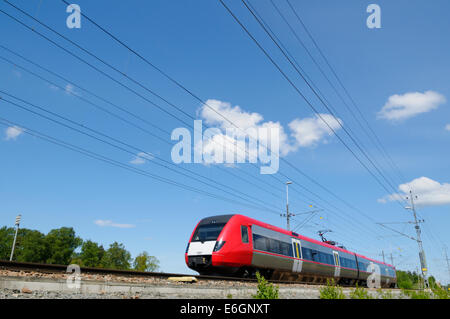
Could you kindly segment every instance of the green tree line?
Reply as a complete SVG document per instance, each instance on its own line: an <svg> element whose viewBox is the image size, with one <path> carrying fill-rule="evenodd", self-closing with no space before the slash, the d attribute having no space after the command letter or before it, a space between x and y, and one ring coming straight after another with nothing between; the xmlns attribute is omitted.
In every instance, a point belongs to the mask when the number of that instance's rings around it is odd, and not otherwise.
<svg viewBox="0 0 450 319"><path fill-rule="evenodd" d="M107 249L95 242L90 240L83 240L77 236L73 228L67 227L50 230L46 235L39 231L23 228L19 229L17 237L13 260L21 262L29 262L68 265L74 263L86 267L95 267L127 270L132 269L142 271L155 271L159 270L159 262L157 258L144 251L133 259L122 243L114 242ZM0 259L9 260L15 232L15 228L3 226L0 230Z"/></svg>
<svg viewBox="0 0 450 319"><path fill-rule="evenodd" d="M406 289L419 289L419 288L423 287L423 277L417 273L415 272L398 270L396 271L397 281L397 285L399 288ZM436 280L433 276L429 276L428 279L430 286L433 289L438 287ZM447 287L442 287L445 288L449 288Z"/></svg>

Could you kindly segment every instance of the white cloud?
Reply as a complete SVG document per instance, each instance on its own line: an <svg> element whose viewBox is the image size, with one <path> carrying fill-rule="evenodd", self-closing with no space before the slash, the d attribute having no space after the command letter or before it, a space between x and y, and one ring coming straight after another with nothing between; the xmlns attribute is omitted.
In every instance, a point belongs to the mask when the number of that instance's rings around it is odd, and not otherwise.
<svg viewBox="0 0 450 319"><path fill-rule="evenodd" d="M446 103L446 98L441 94L430 90L423 93L417 92L410 92L402 95L396 94L389 97L387 102L378 113L378 117L389 120L394 121L402 120L410 118L419 114L428 112L437 108L441 104Z"/></svg>
<svg viewBox="0 0 450 319"><path fill-rule="evenodd" d="M445 126L445 130L450 131L450 124L448 124Z"/></svg>
<svg viewBox="0 0 450 319"><path fill-rule="evenodd" d="M139 152L135 157L134 159L129 162L136 165L140 165L144 164L149 160L153 159L154 157L149 154L150 153Z"/></svg>
<svg viewBox="0 0 450 319"><path fill-rule="evenodd" d="M52 84L49 84L49 88L54 91L56 91L60 89L56 86Z"/></svg>
<svg viewBox="0 0 450 319"><path fill-rule="evenodd" d="M328 127L320 118L316 116L311 118L297 119L288 124L292 132L290 137L285 131L283 126L278 122L269 121L263 122L264 118L261 114L254 112L252 113L242 110L240 106L233 106L229 103L213 99L210 99L199 109L198 114L208 126L220 128L223 133L228 129L235 129L235 137L245 136L245 132L252 128L256 130L263 128L277 129L279 133L279 146L280 156L285 156L290 153L298 150L299 147L304 147L313 146L324 140L325 137L333 135L332 131ZM215 148L236 149L234 139L230 139L226 134L217 134L203 144L203 152L209 154L213 154ZM334 130L338 129L343 122L339 119L337 120L332 116L328 114L320 114L327 121ZM259 137L259 144L271 147L270 140L266 137ZM253 149L249 148L247 152L251 155L257 152L257 149ZM257 136L249 134L251 138L257 139Z"/></svg>
<svg viewBox="0 0 450 319"><path fill-rule="evenodd" d="M69 83L65 86L65 90L66 94L72 95L73 94L78 93L75 90L74 86Z"/></svg>
<svg viewBox="0 0 450 319"><path fill-rule="evenodd" d="M8 140L16 140L18 136L22 134L24 130L24 129L17 126L10 126L12 127L8 127L5 131L5 139Z"/></svg>
<svg viewBox="0 0 450 319"><path fill-rule="evenodd" d="M235 138L245 137L248 133L249 138L259 141L261 145L266 146L270 149L271 145L269 138L260 136L258 140L257 130L261 128L275 128L279 130L279 146L281 155L285 155L294 150L295 146L290 143L282 125L278 122L263 122L263 116L258 113L250 113L243 110L238 106L233 107L230 103L212 99L210 99L199 109L198 114L208 126L220 128L223 132L234 129ZM239 147L237 149L234 143L235 139L231 138L225 134L217 134L203 144L203 151L206 155L214 153L214 149L222 148L236 150L243 149ZM257 152L256 148L249 148L248 152L251 156ZM251 129L254 129L255 134L251 133Z"/></svg>
<svg viewBox="0 0 450 319"><path fill-rule="evenodd" d="M136 227L135 225L131 224L122 224L114 223L110 220L97 220L93 222L95 223L95 224L102 227L108 227L125 228L132 228Z"/></svg>
<svg viewBox="0 0 450 319"><path fill-rule="evenodd" d="M384 197L378 200L379 202L384 203L390 201L394 201L400 199L404 199L409 195L410 189L414 195L418 197L415 201L416 204L420 206L431 206L450 205L450 183L440 183L429 178L425 177L420 177L408 183L402 184L398 187L400 191L399 193L391 194Z"/></svg>
<svg viewBox="0 0 450 319"><path fill-rule="evenodd" d="M312 118L296 119L289 123L290 128L293 132L293 136L295 137L297 142L301 147L305 147L317 145L321 141L326 141L323 139L327 136L331 136L334 134L332 130L336 130L340 128L342 124L342 120L337 119L333 116L329 114L320 114L320 118L318 115Z"/></svg>

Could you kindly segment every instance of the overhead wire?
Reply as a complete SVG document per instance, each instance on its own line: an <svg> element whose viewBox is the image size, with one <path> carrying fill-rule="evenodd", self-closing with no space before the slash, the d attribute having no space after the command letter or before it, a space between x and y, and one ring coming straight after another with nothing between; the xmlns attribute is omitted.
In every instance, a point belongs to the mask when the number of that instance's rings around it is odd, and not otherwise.
<svg viewBox="0 0 450 319"><path fill-rule="evenodd" d="M6 95L53 116L68 122L79 127L80 129L76 128L37 112L1 97L0 101L4 101L26 111L72 130L113 147L122 151L138 157L144 160L148 160L149 157L157 159L165 164L163 164L153 161L149 161L151 163L167 169L176 173L197 181L210 187L218 189L232 196L236 196L244 200L250 200L238 195L231 193L228 189L233 190L235 193L240 194L252 199L253 202L258 201L265 204L265 205L272 206L271 204L240 191L234 189L221 183L182 167L179 167L175 164L158 157L154 154L148 152L143 149L134 146L103 133L65 117L41 107L10 94L4 91L0 90L0 93ZM121 146L97 137L89 133L86 133L83 129L101 136L121 145ZM265 210L277 214L278 214L276 206L274 210L264 206L259 206ZM166 165L170 165L196 176L191 176L177 170ZM202 181L196 177L198 176L211 182ZM124 146L132 149L135 151L130 151L124 148ZM146 154L144 156L138 154L140 153ZM214 183L218 185L210 184L210 182ZM136 156L135 152L139 152Z"/></svg>
<svg viewBox="0 0 450 319"><path fill-rule="evenodd" d="M126 44L104 28L97 23L83 12L80 12L81 15L117 42L126 48L141 59L168 79L174 83L192 96L199 101L207 106L208 106L206 102L200 98L194 93L172 77L170 76L160 68L155 65L143 56ZM235 126L234 124L225 117L223 115L219 114L226 120ZM67 3L66 1L62 0L62 2ZM217 110L212 109L217 113Z"/></svg>

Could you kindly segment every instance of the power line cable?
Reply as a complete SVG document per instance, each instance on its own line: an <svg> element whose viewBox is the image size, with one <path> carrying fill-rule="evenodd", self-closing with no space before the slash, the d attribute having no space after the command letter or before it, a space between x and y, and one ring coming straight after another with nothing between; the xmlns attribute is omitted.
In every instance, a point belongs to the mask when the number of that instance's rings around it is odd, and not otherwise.
<svg viewBox="0 0 450 319"><path fill-rule="evenodd" d="M294 88L300 96L304 97L304 96L290 79L259 43L248 30L240 21L234 14L226 5L223 1L220 0L221 4L225 7L230 14L249 36L257 45L285 78ZM376 223L374 219L367 215L368 214L363 213L339 197L328 189L305 174L288 162L287 162L291 167L297 171L317 185L318 185L336 198L343 202L348 206L356 211L360 213L369 219L373 222ZM367 168L369 173L370 173L379 181L377 177L368 169L363 162L360 163ZM380 182L380 184L387 190L385 186ZM360 159L356 156L354 157L360 161ZM310 103L309 105L314 109L314 105L313 107ZM309 102L305 97L304 99L309 103ZM352 153L353 151L350 149Z"/></svg>
<svg viewBox="0 0 450 319"><path fill-rule="evenodd" d="M357 160L376 180L389 194L390 192L382 182L378 178L361 160L356 154L339 135L333 127L325 120L321 114L298 88L287 75L272 58L256 39L232 12L225 4L222 0L219 0L238 23L257 45L260 49L291 85L295 90L308 105L336 136L341 142L351 153ZM338 124L352 141L363 155L368 160L378 173L392 189L396 190L380 170L373 162L373 161L361 147L355 139L341 123L334 113L308 81L303 74L295 65L289 57L284 51L248 5L245 0L241 0L241 1L272 41L278 48L291 65L301 77L318 99L333 116Z"/></svg>
<svg viewBox="0 0 450 319"><path fill-rule="evenodd" d="M350 108L350 107L326 74L320 65L316 60L287 19L273 0L270 1L275 10L285 23L297 41L307 53L310 58L331 87L344 105L355 121L359 126L363 132L367 135L372 142L380 151L383 156L383 152L374 140L372 136L368 133L364 125L358 119L355 114ZM314 85L313 81L308 77L305 71L299 68L317 91L321 95L323 100L327 103L334 112L339 115L336 110L332 106L325 98L318 88ZM356 134L355 135L349 126L348 128L350 133L354 135L359 144L363 145L363 144ZM378 163L377 159L372 156L366 147L365 150L378 166L382 166ZM257 13L251 4L250 0L246 1L256 14ZM298 67L299 66L294 57L291 54L290 56ZM362 117L362 115L359 109L355 103L355 108L357 108ZM264 19L259 15L260 19L264 22ZM364 119L367 126L369 126L368 122ZM278 42L281 44L283 43L277 38ZM283 46L286 52L288 50ZM389 164L387 158L386 160Z"/></svg>
<svg viewBox="0 0 450 319"><path fill-rule="evenodd" d="M387 159L387 162L390 162L392 167L394 171L396 171L401 181L406 181L406 179L387 151L381 142L378 136L373 129L363 114L353 98L350 94L348 90L327 58L310 32L298 13L295 9L290 2L290 0L286 0L290 8L300 23L310 39L329 68L332 72L335 77L356 110L365 123L366 126L372 134L376 142L375 145L379 144L378 147ZM364 128L364 126L361 127Z"/></svg>
<svg viewBox="0 0 450 319"><path fill-rule="evenodd" d="M273 175L272 177L274 177ZM8 16L9 16L9 15L8 14ZM16 20L16 19L15 18L15 20ZM21 24L22 24L22 23L21 22ZM45 39L45 36L44 37ZM48 39L48 38L47 37L47 39ZM279 179L279 181L280 181L280 180Z"/></svg>
<svg viewBox="0 0 450 319"><path fill-rule="evenodd" d="M245 202L241 202L218 195L181 183L163 177L149 172L117 161L110 158L71 144L29 128L21 124L16 123L0 117L0 124L7 126L13 125L18 126L24 129L23 132L45 140L52 143L72 150L87 156L115 166L120 167L139 174L159 181L168 184L190 191L201 194L224 201L252 208L260 211L261 207L256 207Z"/></svg>
<svg viewBox="0 0 450 319"><path fill-rule="evenodd" d="M79 95L72 91L68 91L67 93L80 99L84 102L93 106L127 123L136 127L157 138L167 144L171 145L173 144L160 137L140 127L135 125L127 120L111 112ZM59 89L64 90L61 86L45 78L10 60L0 56L0 60L1 59L40 79L41 80L46 82ZM234 177L244 181L252 185L257 188L266 192L278 198L272 191L268 191L267 189L253 183L242 177L232 173L224 168L219 166L215 166L216 168L221 170ZM88 92L101 99L107 101L94 93L85 89L84 91ZM12 53L15 52L0 45L0 47L5 49ZM25 60L39 67L39 65L27 59ZM52 74L59 77L59 75L47 69ZM65 80L70 83L73 83L75 87L79 87L72 82L68 80L63 78ZM147 121L145 121L153 126L157 126ZM257 180L261 182L260 180L255 178L254 176L250 175ZM158 127L158 128L163 131L165 130ZM169 135L171 133L166 131ZM23 56L20 57L25 59ZM118 107L122 109L122 107ZM81 87L78 88L82 89Z"/></svg>
<svg viewBox="0 0 450 319"><path fill-rule="evenodd" d="M187 126L195 130L195 128L190 124L162 108L162 107L149 100L134 90L120 82L91 64L55 42L41 33L30 27L21 21L0 9L0 13L1 12L12 19L43 38L64 51L92 68L106 77L125 88L159 109L173 117ZM76 43L68 39L53 29L36 19L17 7L13 6L31 18L47 28L76 46L79 47ZM106 65L111 67L118 72L123 75L123 73L102 60L86 50L87 49L81 48L86 52L100 61ZM279 181L279 182L283 182L281 180L270 174L270 177ZM254 167L258 168L255 164L251 163ZM247 154L248 154L248 151L244 150ZM218 141L213 141L216 143ZM193 117L190 118L194 119ZM139 85L142 86L142 84Z"/></svg>
<svg viewBox="0 0 450 319"><path fill-rule="evenodd" d="M231 188L221 183L182 167L177 166L177 165L156 156L155 154L149 153L142 149L129 144L93 129L85 125L84 125L41 107L0 90L0 93L4 94L51 115L61 119L79 127L111 140L122 145L122 146L118 146L101 138L95 136L51 118L40 113L3 98L1 100L13 105L33 114L65 127L96 140L111 146L122 151L138 157L144 160L148 160L149 157L154 158L164 163L164 164L152 161L150 163L163 167L176 173L195 180L210 187L218 189L230 195L239 197L244 200L249 200L239 195L233 194L227 190L230 189L237 193L270 206L271 204L266 203L262 200L237 190ZM175 169L166 166L165 164L170 165L194 175L194 176L190 176ZM264 209L276 214L279 214L276 206L274 210L267 207L260 206ZM216 186L208 182L205 182L195 177L198 176L209 181L221 186L221 187ZM145 155L145 156L137 154L122 147L125 146Z"/></svg>
<svg viewBox="0 0 450 319"><path fill-rule="evenodd" d="M156 70L161 74L188 93L203 104L208 106L206 102L204 101L191 91L179 82L165 72L163 70L152 63L147 59L115 36L97 23L92 19L82 12L80 12L81 15L113 39L120 44L126 48L131 52L137 56L143 61ZM219 113L219 115L233 125L237 126L225 117ZM66 1L62 0L65 4L69 4ZM212 110L217 113L213 108ZM305 175L302 171L301 174ZM285 161L284 159L281 160Z"/></svg>

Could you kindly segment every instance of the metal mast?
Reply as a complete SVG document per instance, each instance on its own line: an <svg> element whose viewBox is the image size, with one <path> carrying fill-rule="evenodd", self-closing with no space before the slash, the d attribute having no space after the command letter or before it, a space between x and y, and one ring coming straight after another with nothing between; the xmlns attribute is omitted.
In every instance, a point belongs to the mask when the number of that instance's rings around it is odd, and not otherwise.
<svg viewBox="0 0 450 319"><path fill-rule="evenodd" d="M411 205L411 207L407 207L407 208L412 210L414 217L414 222L417 236L416 240L418 244L419 248L419 255L421 266L421 270L424 281L424 284L425 288L429 288L429 284L427 276L427 266L425 254L421 238L421 232L419 224L421 221L418 220L415 208L414 201L414 197L417 199L417 197L418 196L413 196L411 189L409 198L406 199L410 199Z"/></svg>
<svg viewBox="0 0 450 319"><path fill-rule="evenodd" d="M21 219L21 215L19 214L16 218L15 224L16 230L13 242L13 244L10 256L10 261L12 261L13 256L16 242L18 231Z"/></svg>
<svg viewBox="0 0 450 319"><path fill-rule="evenodd" d="M286 214L281 214L282 217L286 217L287 227L286 227L289 232L290 228L290 217L296 215L289 213L289 209L288 194L288 188L289 184L293 184L291 183L293 182L290 181L286 182Z"/></svg>
<svg viewBox="0 0 450 319"><path fill-rule="evenodd" d="M449 280L450 278L450 266L448 257L447 252L447 246L445 246L444 249L445 253L445 257L447 264L449 275Z"/></svg>

